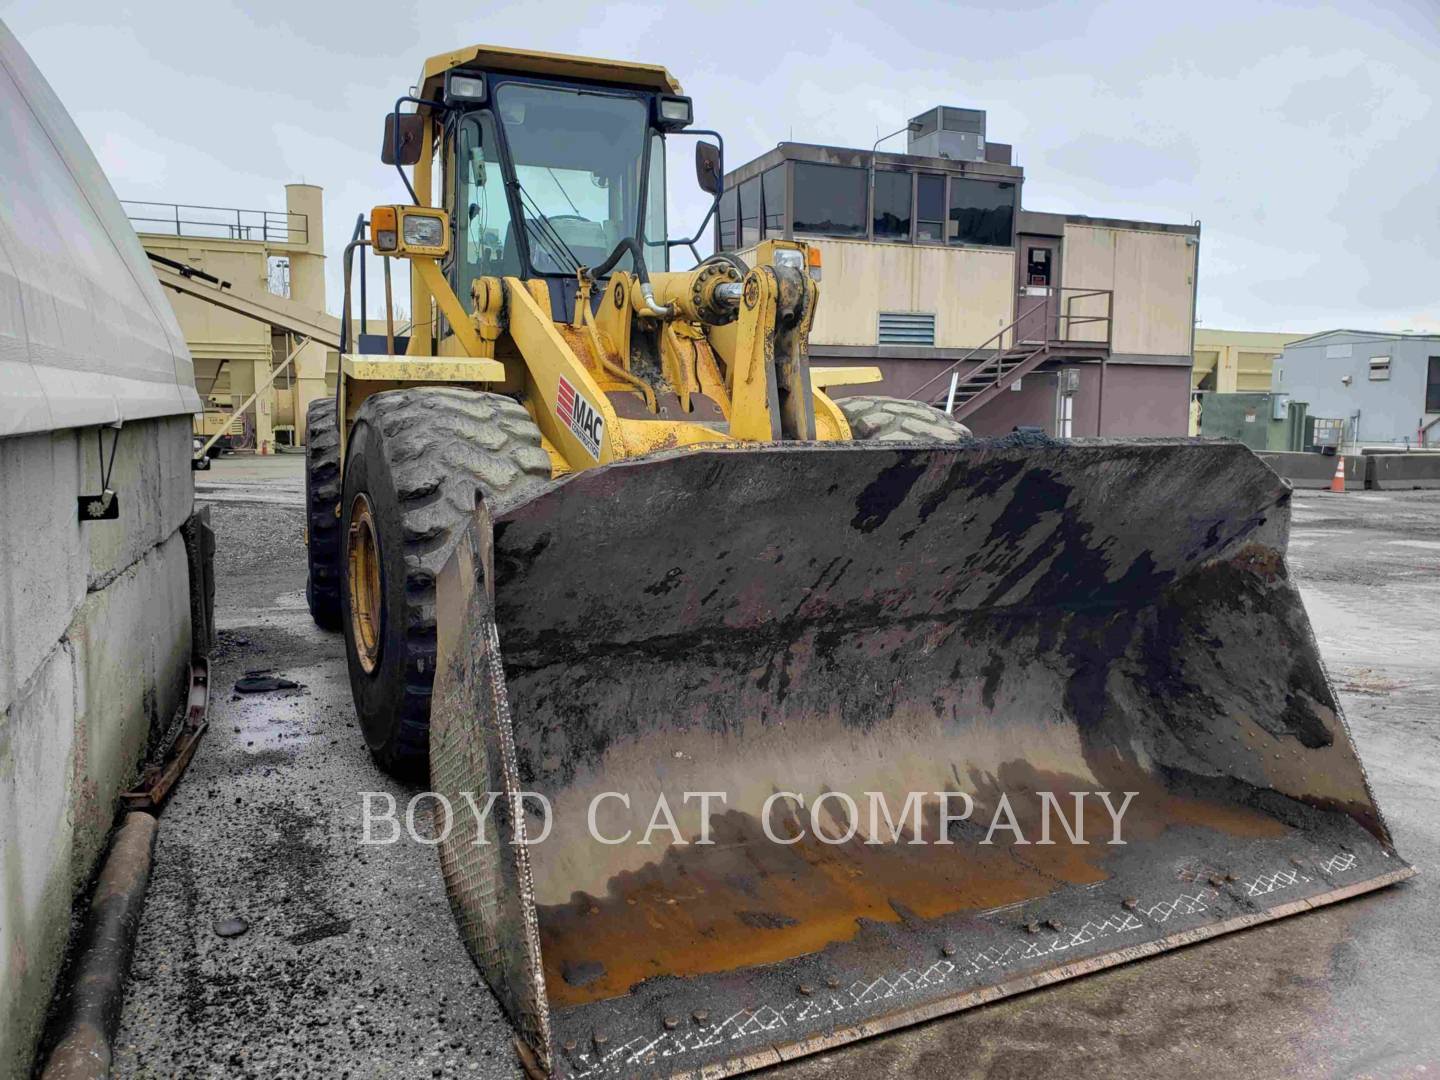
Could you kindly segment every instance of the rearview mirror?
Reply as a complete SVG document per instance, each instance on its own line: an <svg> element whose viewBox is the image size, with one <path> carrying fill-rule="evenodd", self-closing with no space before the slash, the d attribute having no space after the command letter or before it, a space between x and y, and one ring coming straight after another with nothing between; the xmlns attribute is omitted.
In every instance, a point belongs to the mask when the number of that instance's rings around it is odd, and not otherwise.
<svg viewBox="0 0 1440 1080"><path fill-rule="evenodd" d="M696 169L698 186L712 196L720 193L723 183L723 166L720 147L703 141L696 144Z"/></svg>
<svg viewBox="0 0 1440 1080"><path fill-rule="evenodd" d="M420 161L424 126L424 118L416 113L391 113L386 116L382 149L382 162L389 165L413 165ZM396 123L398 119L398 153Z"/></svg>

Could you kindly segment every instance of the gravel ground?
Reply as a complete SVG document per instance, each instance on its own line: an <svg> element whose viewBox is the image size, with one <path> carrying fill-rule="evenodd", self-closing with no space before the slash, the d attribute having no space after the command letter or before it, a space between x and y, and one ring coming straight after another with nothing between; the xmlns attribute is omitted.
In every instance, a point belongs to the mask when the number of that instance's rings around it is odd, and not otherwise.
<svg viewBox="0 0 1440 1080"><path fill-rule="evenodd" d="M232 483L223 458L199 483L200 498L210 500L217 537L217 622L221 639L213 662L212 725L179 790L166 809L117 1046L116 1077L518 1077L508 1023L479 978L457 937L433 852L413 844L359 847L360 791L389 792L403 805L411 793L379 771L365 752L353 715L340 637L316 629L305 609L302 486L294 459L275 459L287 469L253 479L251 465ZM267 669L301 685L299 689L247 697L230 690L245 672ZM250 924L240 937L220 938L213 924L234 916Z"/></svg>
<svg viewBox="0 0 1440 1080"><path fill-rule="evenodd" d="M115 1075L122 1077L519 1077L508 1026L456 937L433 852L415 845L358 847L360 791L389 792L404 804L410 793L372 766L354 724L340 638L315 629L305 609L299 459L233 460L198 478L218 532L217 650L211 730L162 821L154 873L119 1035ZM1167 1076L1433 1076L1440 1072L1440 1033L1431 1019L1440 966L1440 909L1429 868L1440 862L1440 633L1440 492L1297 494L1292 561L1358 744L1402 852L1423 875L1397 888L802 1061L778 1071L795 1078ZM230 692L236 677L265 668L301 684L296 690L245 697ZM214 923L234 916L249 923L241 937L218 937Z"/></svg>

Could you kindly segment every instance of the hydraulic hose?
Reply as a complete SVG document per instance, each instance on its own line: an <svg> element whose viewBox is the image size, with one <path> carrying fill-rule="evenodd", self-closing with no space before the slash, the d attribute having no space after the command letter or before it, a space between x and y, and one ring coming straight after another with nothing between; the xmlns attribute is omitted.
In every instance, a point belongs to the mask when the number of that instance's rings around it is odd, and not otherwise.
<svg viewBox="0 0 1440 1080"><path fill-rule="evenodd" d="M674 314L674 306L663 306L656 303L653 289L640 245L632 236L620 240L605 261L598 266L587 271L587 275L592 282L608 274L615 266L626 251L631 253L639 282L641 294L648 308L640 314L663 318L668 318Z"/></svg>

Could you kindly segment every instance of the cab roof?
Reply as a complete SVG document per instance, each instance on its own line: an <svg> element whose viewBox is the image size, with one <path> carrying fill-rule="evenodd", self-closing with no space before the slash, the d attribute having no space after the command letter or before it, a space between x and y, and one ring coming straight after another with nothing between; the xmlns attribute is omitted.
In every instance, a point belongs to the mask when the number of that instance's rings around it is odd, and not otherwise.
<svg viewBox="0 0 1440 1080"><path fill-rule="evenodd" d="M444 73L459 67L477 67L492 71L575 79L654 90L676 94L683 93L680 83L662 66L568 55L487 45L473 45L432 57L424 62L419 85L419 96L432 99L439 94Z"/></svg>

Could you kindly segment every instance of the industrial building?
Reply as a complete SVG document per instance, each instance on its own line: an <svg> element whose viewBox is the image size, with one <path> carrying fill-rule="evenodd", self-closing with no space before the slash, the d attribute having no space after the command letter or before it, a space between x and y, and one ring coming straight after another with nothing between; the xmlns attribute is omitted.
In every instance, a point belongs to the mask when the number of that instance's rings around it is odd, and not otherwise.
<svg viewBox="0 0 1440 1080"><path fill-rule="evenodd" d="M1235 393L1240 392L1268 392L1271 388L1274 363L1287 345L1304 337L1301 333L1261 331L1238 331L1197 327L1195 332L1194 361L1192 372L1192 387L1197 392Z"/></svg>
<svg viewBox="0 0 1440 1080"><path fill-rule="evenodd" d="M306 409L311 400L334 392L339 321L326 313L322 188L312 184L287 184L285 211L255 210L197 205L130 201L122 203L171 302L195 364L196 383L206 408L197 430L207 436L224 426L228 445L270 454L278 446L303 444Z"/></svg>
<svg viewBox="0 0 1440 1080"><path fill-rule="evenodd" d="M1308 336L1286 345L1274 369L1273 388L1276 394L1307 403L1310 417L1342 420L1346 447L1440 447L1440 334L1389 333L1342 329Z"/></svg>
<svg viewBox="0 0 1440 1080"><path fill-rule="evenodd" d="M936 402L981 434L1008 431L1018 425L1040 427L1059 436L1185 434L1188 425L1199 226L1035 212L1023 208L1024 169L1012 163L1012 147L988 140L984 111L939 106L910 121L906 154L787 142L727 173L716 231L716 249L747 255L765 238L803 239L821 251L824 286L811 337L811 359L833 365L877 365L885 375L878 392Z"/></svg>
<svg viewBox="0 0 1440 1080"><path fill-rule="evenodd" d="M0 1077L26 1076L71 934L71 899L85 886L111 829L118 794L136 780L137 764L163 738L194 680L192 657L193 484L190 464L191 416L199 407L186 345L148 262L99 164L57 96L4 24L0 23L0 338L0 586Z"/></svg>
<svg viewBox="0 0 1440 1080"><path fill-rule="evenodd" d="M1197 327L1195 332L1190 435L1201 434L1202 415L1207 401L1214 395L1267 394L1271 391L1274 364L1287 344L1304 336L1298 333L1212 329Z"/></svg>

